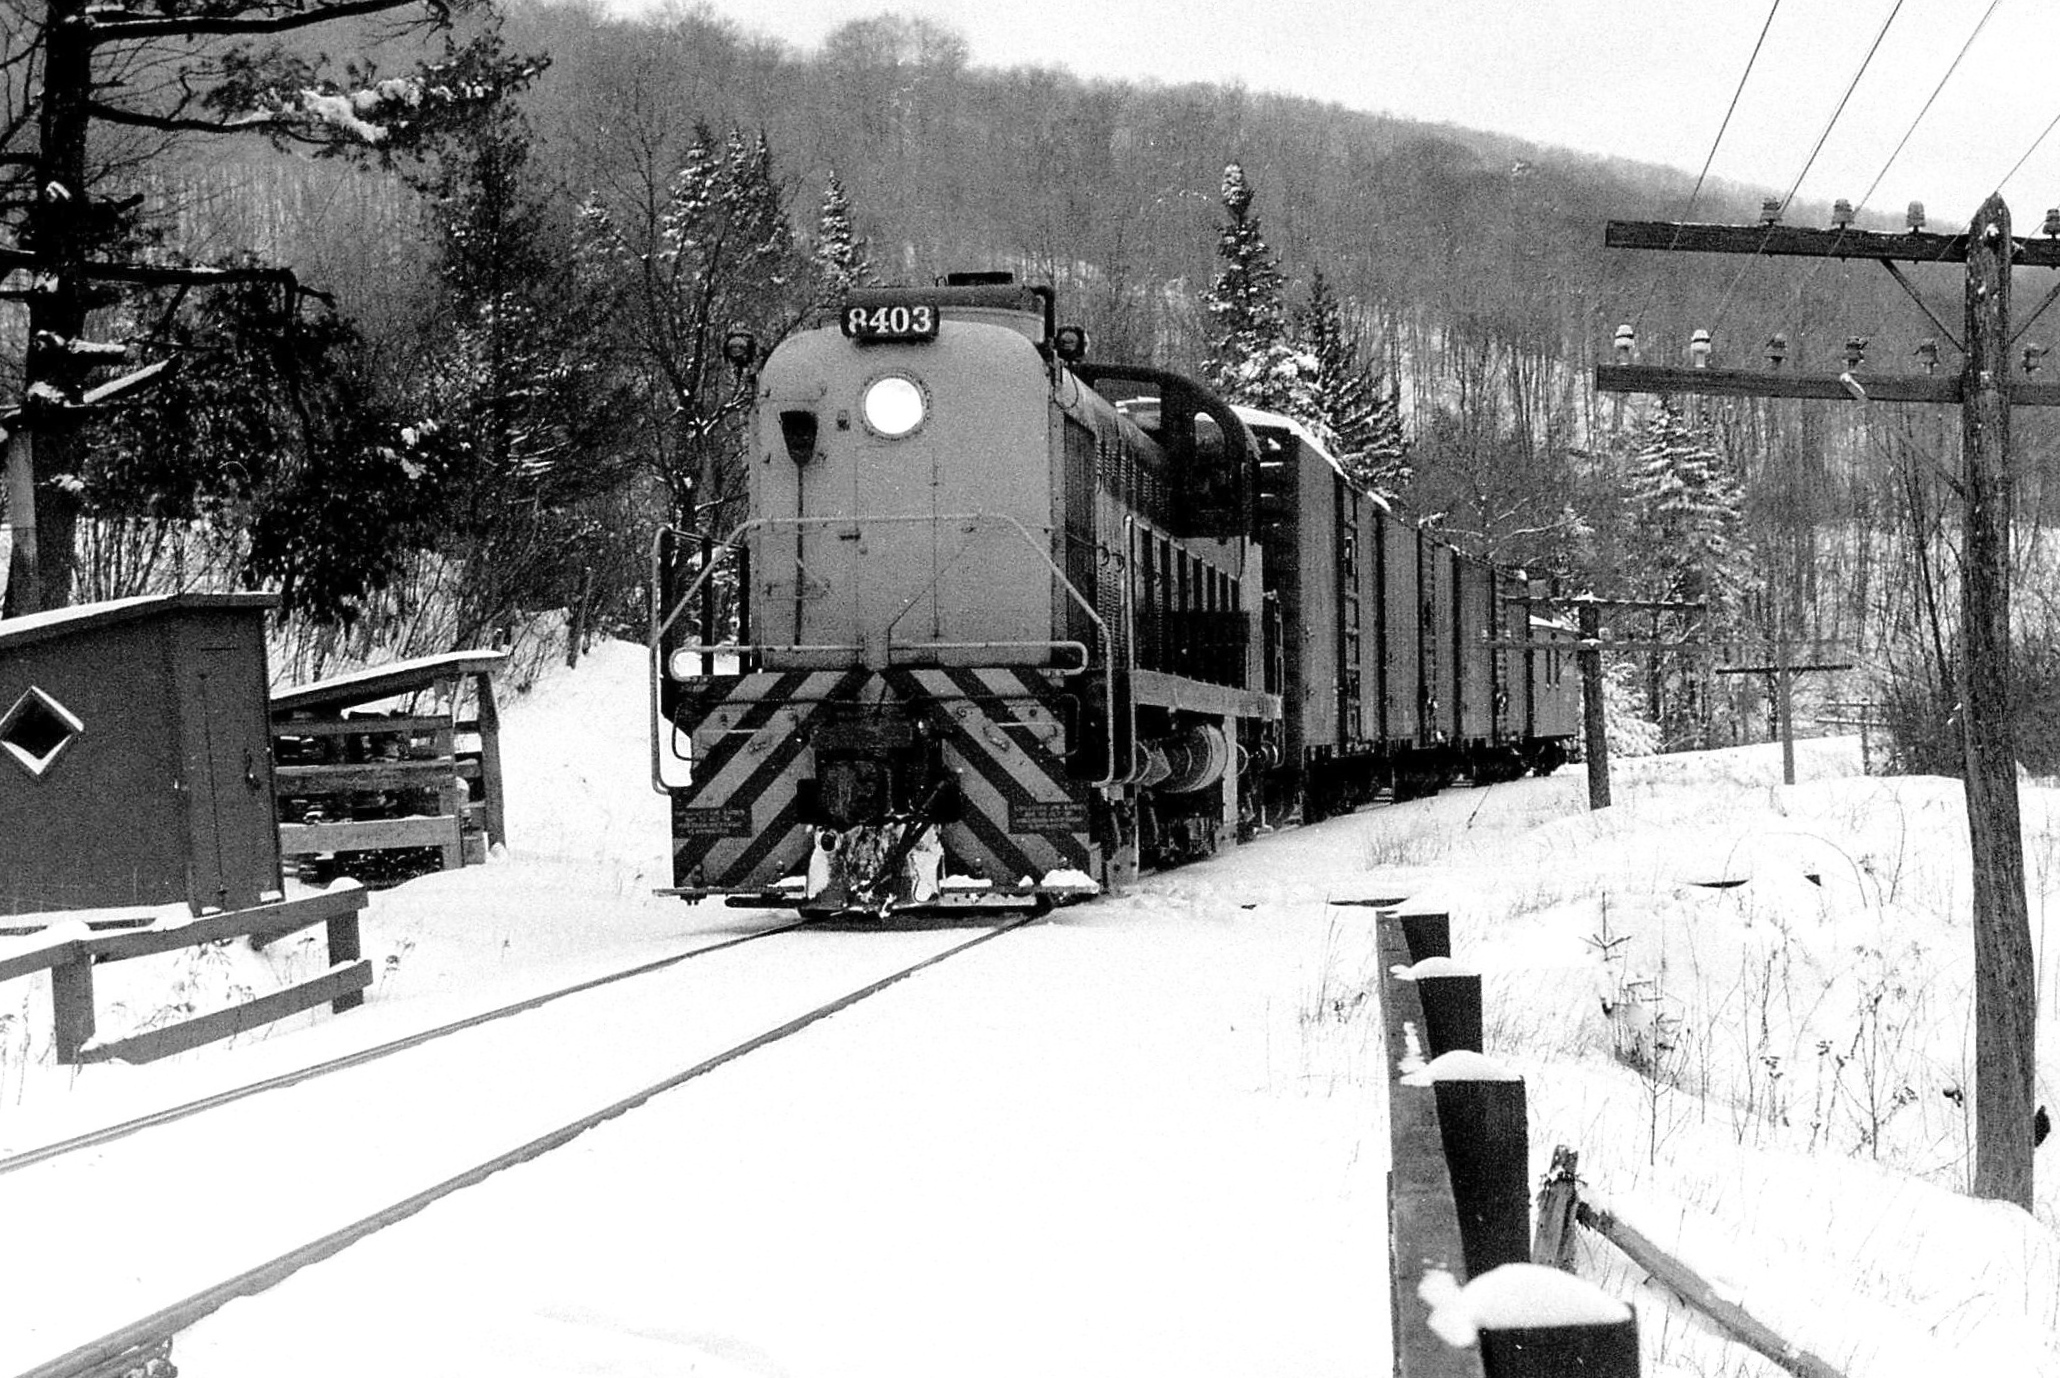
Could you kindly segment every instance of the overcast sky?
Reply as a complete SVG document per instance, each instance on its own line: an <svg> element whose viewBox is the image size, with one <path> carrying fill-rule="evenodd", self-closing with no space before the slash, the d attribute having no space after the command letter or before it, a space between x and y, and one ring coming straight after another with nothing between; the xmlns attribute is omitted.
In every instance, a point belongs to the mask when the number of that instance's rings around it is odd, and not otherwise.
<svg viewBox="0 0 2060 1378"><path fill-rule="evenodd" d="M1991 4L1977 0L1782 0L1720 144L1718 134L1774 0L1103 0L710 0L712 10L808 51L842 21L888 12L930 16L967 37L977 66L1059 65L1083 76L1239 83L1396 115L1508 132L1546 143L1699 171L1715 144L1712 176L1786 191L1803 176L1798 196L1808 202L1844 197L1898 217L1909 200L1925 201L1936 229L1964 221L1999 183L2021 233L2035 230L2047 205L2060 205L2060 128L2047 135L2015 175L2010 172L2060 113L2060 2L2001 0L1922 121L1917 117ZM1896 16L1814 163L1810 155L1891 12Z"/></svg>

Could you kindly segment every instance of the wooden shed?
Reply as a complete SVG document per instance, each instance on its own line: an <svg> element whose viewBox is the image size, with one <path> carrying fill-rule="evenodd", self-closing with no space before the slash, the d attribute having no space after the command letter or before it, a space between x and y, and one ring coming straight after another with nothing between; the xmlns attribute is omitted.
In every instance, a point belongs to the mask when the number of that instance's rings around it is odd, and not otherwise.
<svg viewBox="0 0 2060 1378"><path fill-rule="evenodd" d="M0 915L186 901L194 912L243 908L280 895L282 883L270 747L265 612L277 602L273 595L185 593L85 605L0 621Z"/></svg>

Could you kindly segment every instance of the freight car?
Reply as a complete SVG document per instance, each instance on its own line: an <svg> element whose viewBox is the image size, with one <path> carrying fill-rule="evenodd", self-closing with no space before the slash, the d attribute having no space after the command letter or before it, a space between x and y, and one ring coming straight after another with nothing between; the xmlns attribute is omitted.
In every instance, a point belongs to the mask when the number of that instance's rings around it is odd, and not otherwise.
<svg viewBox="0 0 2060 1378"><path fill-rule="evenodd" d="M652 779L671 799L676 894L819 913L1035 906L1119 886L1141 869L1205 856L1259 828L1426 792L1464 775L1484 781L1557 764L1572 738L1571 688L1532 628L1524 578L1461 555L1354 486L1311 434L1289 418L1231 407L1192 380L1157 369L1087 360L1081 332L1055 328L1052 293L1001 274L962 274L932 286L861 288L835 322L784 339L759 368L748 455L748 517L721 542L662 532L653 550Z"/></svg>

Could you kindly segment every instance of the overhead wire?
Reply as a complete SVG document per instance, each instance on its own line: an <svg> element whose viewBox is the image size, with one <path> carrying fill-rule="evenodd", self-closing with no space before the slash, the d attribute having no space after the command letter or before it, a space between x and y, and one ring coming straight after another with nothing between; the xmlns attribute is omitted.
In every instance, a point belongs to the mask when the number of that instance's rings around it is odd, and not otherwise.
<svg viewBox="0 0 2060 1378"><path fill-rule="evenodd" d="M1856 212L1866 205L1929 111L2003 0L1992 0L1964 42L1941 78L1859 201L1854 204Z"/></svg>
<svg viewBox="0 0 2060 1378"><path fill-rule="evenodd" d="M1902 10L1906 0L1897 0L1878 30L1863 59L1826 123L1802 168L1787 192L1776 205L1776 217L1785 212L1820 153L1877 53L1889 30ZM1724 311L1744 276L1756 264L1772 234L1773 224L1769 223L1760 247L1741 268L1721 297L1710 328L1713 334L1721 324Z"/></svg>
<svg viewBox="0 0 2060 1378"><path fill-rule="evenodd" d="M1994 186L1993 192L2000 192L2001 188L2009 181L2060 123L2060 114L2056 114L2009 170Z"/></svg>
<svg viewBox="0 0 2060 1378"><path fill-rule="evenodd" d="M1781 0L1773 0L1767 15L1689 196L1677 220L1674 242L1679 243L1679 223L1689 221L1719 147L1740 102L1746 84L1756 64L1774 20L1780 8ZM1658 281L1655 277L1645 301L1634 318L1634 326L1640 326L1656 295Z"/></svg>
<svg viewBox="0 0 2060 1378"><path fill-rule="evenodd" d="M1876 35L1864 58L1826 124L1803 167L1779 206L1784 213L1813 165L1876 54L1888 31L1907 0L1897 0Z"/></svg>
<svg viewBox="0 0 2060 1378"><path fill-rule="evenodd" d="M1863 194L1852 206L1855 218L1863 211L1882 182L2000 5L2003 0L1991 0L1933 89ZM1830 254L1817 260L1796 290L1798 300L1830 259ZM1850 225L1841 224L1838 233L1843 236ZM1943 242L1940 250L1941 256L1948 250Z"/></svg>

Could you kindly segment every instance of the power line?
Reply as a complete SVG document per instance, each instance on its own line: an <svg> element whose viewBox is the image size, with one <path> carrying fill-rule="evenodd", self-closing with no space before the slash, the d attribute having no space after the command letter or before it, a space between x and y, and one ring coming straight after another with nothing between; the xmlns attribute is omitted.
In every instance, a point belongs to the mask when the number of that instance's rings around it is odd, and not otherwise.
<svg viewBox="0 0 2060 1378"><path fill-rule="evenodd" d="M1997 193L2009 181L2060 123L2060 114L2056 114L2054 120L2050 122L2001 179L1997 181L1993 190Z"/></svg>
<svg viewBox="0 0 2060 1378"><path fill-rule="evenodd" d="M1711 167L1719 145L1737 108L1747 81L1755 65L1773 21L1780 7L1781 0L1774 0L1712 144L1680 219L1687 220Z"/></svg>
<svg viewBox="0 0 2060 1378"><path fill-rule="evenodd" d="M1776 207L1776 216L1785 212L1825 144L1904 4L1906 0L1896 0L1822 131L1797 177ZM1760 258L1756 252L1740 269L1727 288L1714 313L1715 319L1710 328L1714 333L1721 321L1728 303L1744 276ZM1773 228L1771 222L1768 227L1769 236Z"/></svg>
<svg viewBox="0 0 2060 1378"><path fill-rule="evenodd" d="M1932 106L1970 49L2000 5L2002 0L1991 0L1990 4L1958 52L1942 77L1884 164L1855 207L1856 211L1865 206Z"/></svg>
<svg viewBox="0 0 2060 1378"><path fill-rule="evenodd" d="M1992 0L1977 23L1873 180L1853 207L1855 217L1863 210L1970 49L2000 5L2002 0ZM1796 298L1799 304L1810 284L1831 260L1827 255L1814 264L1796 289ZM1841 239L1850 226L1842 223L1838 228Z"/></svg>
<svg viewBox="0 0 2060 1378"><path fill-rule="evenodd" d="M1754 46L1687 201L1677 220L1683 222L1689 219L1714 160L1718 148L1737 108L1746 84L1759 56L1775 16L1780 8L1781 0L1773 0ZM1656 294L1657 281L1656 276L1646 299L1633 321L1640 326Z"/></svg>
<svg viewBox="0 0 2060 1378"><path fill-rule="evenodd" d="M1895 5L1883 23L1867 53L1819 137L1800 173L1781 202L1781 209L1785 211L1818 156L1855 90L1906 0L1897 0Z"/></svg>

